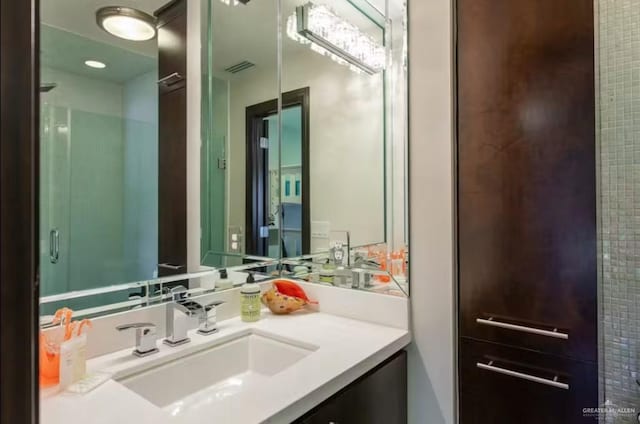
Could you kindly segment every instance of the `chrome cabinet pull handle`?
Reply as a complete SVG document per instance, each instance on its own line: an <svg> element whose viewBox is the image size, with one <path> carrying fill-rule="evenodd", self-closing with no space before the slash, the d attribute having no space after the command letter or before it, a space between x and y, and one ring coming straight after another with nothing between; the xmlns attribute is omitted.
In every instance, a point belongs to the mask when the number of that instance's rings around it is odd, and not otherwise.
<svg viewBox="0 0 640 424"><path fill-rule="evenodd" d="M564 339L568 339L569 335L566 333L559 332L556 327L553 331L540 329L537 328L524 326L497 321L490 317L489 319L485 319L477 318L476 323L484 325L492 326L511 330L523 332L545 336L555 338Z"/></svg>
<svg viewBox="0 0 640 424"><path fill-rule="evenodd" d="M499 367L494 366L491 360L488 365L480 362L476 364L478 368L489 371L509 376L526 380L566 390L570 389L568 384L557 381L558 377L557 375L553 380L539 377L528 374L515 371Z"/></svg>
<svg viewBox="0 0 640 424"><path fill-rule="evenodd" d="M52 229L50 232L50 263L56 264L59 260L59 249L60 245L59 238L59 231L56 229Z"/></svg>
<svg viewBox="0 0 640 424"><path fill-rule="evenodd" d="M175 72L158 80L157 83L160 85L166 86L170 86L179 82L183 80L184 78L180 73L176 72Z"/></svg>
<svg viewBox="0 0 640 424"><path fill-rule="evenodd" d="M157 265L159 266L157 267L171 270L179 270L183 268L184 268L184 266L167 263L162 263Z"/></svg>

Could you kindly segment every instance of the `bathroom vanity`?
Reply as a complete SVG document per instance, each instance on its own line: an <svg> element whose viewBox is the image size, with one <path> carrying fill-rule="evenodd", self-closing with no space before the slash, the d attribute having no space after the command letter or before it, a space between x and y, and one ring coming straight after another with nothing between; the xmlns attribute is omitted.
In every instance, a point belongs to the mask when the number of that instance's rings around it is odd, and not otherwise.
<svg viewBox="0 0 640 424"><path fill-rule="evenodd" d="M40 333L40 422L44 424L107 423L241 423L401 423L407 420L407 369L405 348L410 341L408 318L408 257L406 215L406 89L405 9L402 1L332 0L139 0L134 4L110 5L104 0L60 0L55 7L42 1L39 26L41 59L38 252ZM259 322L243 322L241 317L255 314L260 295L270 288L274 279L295 278L318 307L279 316L264 308ZM84 335L62 330L85 320ZM60 378L62 368L73 369L73 378ZM79 347L62 359L72 340Z"/></svg>
<svg viewBox="0 0 640 424"><path fill-rule="evenodd" d="M140 423L200 423L205 416L209 422L248 424L264 422L283 423L324 423L328 422L373 423L406 422L406 354L402 349L411 341L408 329L408 299L398 297L318 286L302 283L310 296L320 300L320 311L302 311L291 315L277 316L263 309L263 318L255 323L244 323L237 317L218 321L218 332L205 336L189 330L190 342L174 347L157 342L159 352L143 357L134 356L130 347L98 355L88 360L88 373L108 377L108 381L89 392L82 394L63 392L43 397L41 405L41 423L48 424L135 422ZM160 306L157 311L139 311L104 317L96 320L92 337L112 340L100 348L106 350L133 341L133 335L117 332L114 327L130 320L155 320L165 312ZM354 307L346 309L342 305L367 303L383 312L373 314L370 308ZM238 295L236 289L224 294L228 297ZM158 322L158 338L162 337L162 323Z"/></svg>

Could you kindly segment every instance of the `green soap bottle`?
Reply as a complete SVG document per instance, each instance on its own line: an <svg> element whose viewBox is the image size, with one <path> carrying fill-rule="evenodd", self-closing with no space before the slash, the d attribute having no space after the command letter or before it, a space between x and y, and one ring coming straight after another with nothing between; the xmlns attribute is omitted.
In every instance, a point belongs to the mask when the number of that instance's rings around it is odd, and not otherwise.
<svg viewBox="0 0 640 424"><path fill-rule="evenodd" d="M240 291L241 295L241 320L247 322L254 322L259 320L261 316L261 297L260 286L255 281L252 274L250 272L245 284L242 286Z"/></svg>

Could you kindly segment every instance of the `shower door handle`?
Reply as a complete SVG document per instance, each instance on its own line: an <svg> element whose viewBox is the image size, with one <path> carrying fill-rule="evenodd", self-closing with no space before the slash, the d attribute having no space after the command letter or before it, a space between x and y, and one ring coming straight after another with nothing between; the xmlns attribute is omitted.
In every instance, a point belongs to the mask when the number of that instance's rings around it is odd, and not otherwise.
<svg viewBox="0 0 640 424"><path fill-rule="evenodd" d="M50 262L54 264L58 262L59 258L59 249L60 245L59 232L57 229L52 229L50 232Z"/></svg>

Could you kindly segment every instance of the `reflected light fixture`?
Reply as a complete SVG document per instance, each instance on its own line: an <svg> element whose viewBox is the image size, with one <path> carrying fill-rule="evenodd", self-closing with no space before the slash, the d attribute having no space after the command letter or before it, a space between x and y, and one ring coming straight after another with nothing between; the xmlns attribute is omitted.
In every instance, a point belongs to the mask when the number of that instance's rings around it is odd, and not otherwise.
<svg viewBox="0 0 640 424"><path fill-rule="evenodd" d="M312 50L329 57L336 62L349 66L353 71L359 72L363 71L371 75L378 73L385 68L386 55L384 46L362 31L356 26L345 20L324 5L319 5L309 2L301 6L296 7L294 14L287 19L287 35L292 39L304 44L309 45Z"/></svg>
<svg viewBox="0 0 640 424"><path fill-rule="evenodd" d="M114 6L107 6L97 10L96 15L96 23L105 31L117 37L134 41L142 41L149 40L155 37L156 33L156 21L153 17L146 13L136 9L126 7Z"/></svg>
<svg viewBox="0 0 640 424"><path fill-rule="evenodd" d="M240 4L246 5L250 0L222 0L220 1L228 6L237 6Z"/></svg>
<svg viewBox="0 0 640 424"><path fill-rule="evenodd" d="M85 65L89 67L98 69L102 69L106 68L106 64L102 62L95 60L86 60L84 63Z"/></svg>

